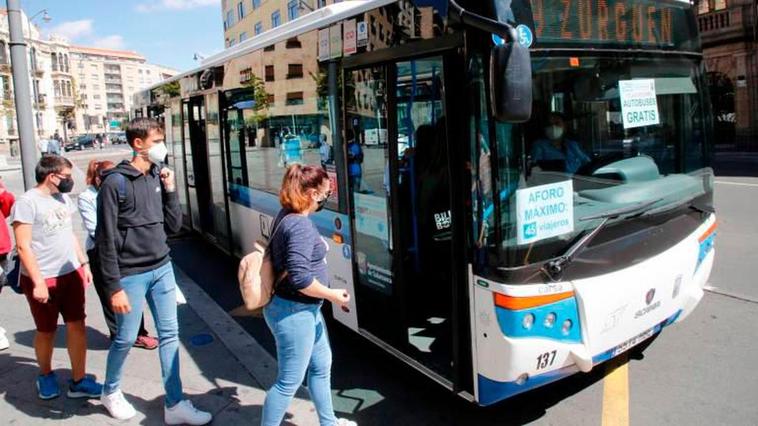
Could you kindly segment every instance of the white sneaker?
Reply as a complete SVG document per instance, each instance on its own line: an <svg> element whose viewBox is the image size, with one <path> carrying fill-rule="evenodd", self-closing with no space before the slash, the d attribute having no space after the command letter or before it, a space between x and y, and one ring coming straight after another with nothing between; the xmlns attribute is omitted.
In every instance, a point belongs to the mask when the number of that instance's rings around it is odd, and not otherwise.
<svg viewBox="0 0 758 426"><path fill-rule="evenodd" d="M187 400L183 400L174 406L169 408L168 407L164 408L164 420L166 424L171 425L185 424L192 425L204 425L208 423L212 420L212 416L210 413L198 410L193 405L191 401Z"/></svg>
<svg viewBox="0 0 758 426"><path fill-rule="evenodd" d="M111 394L102 394L100 399L102 404L108 411L113 418L120 420L124 420L129 419L136 415L136 411L132 405L125 399L121 390L118 390Z"/></svg>
<svg viewBox="0 0 758 426"><path fill-rule="evenodd" d="M354 421L344 418L338 418L336 422L336 425L339 426L357 426L357 423Z"/></svg>
<svg viewBox="0 0 758 426"><path fill-rule="evenodd" d="M9 342L6 336L6 331L1 326L0 328L0 350L4 350L9 348Z"/></svg>

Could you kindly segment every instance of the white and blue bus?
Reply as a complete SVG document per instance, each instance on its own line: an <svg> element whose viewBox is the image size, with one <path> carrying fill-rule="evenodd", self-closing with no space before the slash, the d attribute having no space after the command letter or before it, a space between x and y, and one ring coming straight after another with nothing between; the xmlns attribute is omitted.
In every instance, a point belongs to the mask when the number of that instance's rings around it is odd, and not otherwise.
<svg viewBox="0 0 758 426"><path fill-rule="evenodd" d="M322 165L334 182L329 206L313 219L332 247L328 254L330 285L348 289L353 296L349 312L333 310L334 319L462 397L485 406L578 372L586 372L659 334L664 327L683 320L699 303L714 260L713 171L707 166L712 139L701 49L691 3L686 1L574 0L363 0L332 3L208 58L202 65L136 95L134 115L160 117L165 123L170 163L176 170L186 225L232 255L243 256L258 238L266 238L279 207L277 194L285 166L294 162Z"/></svg>

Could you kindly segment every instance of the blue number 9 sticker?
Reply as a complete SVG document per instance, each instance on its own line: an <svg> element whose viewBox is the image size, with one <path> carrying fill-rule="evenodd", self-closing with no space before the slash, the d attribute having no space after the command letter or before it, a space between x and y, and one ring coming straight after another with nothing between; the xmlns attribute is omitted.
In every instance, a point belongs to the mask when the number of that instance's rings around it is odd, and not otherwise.
<svg viewBox="0 0 758 426"><path fill-rule="evenodd" d="M516 30L519 44L528 49L532 44L534 40L532 31L528 26L521 24L516 27Z"/></svg>

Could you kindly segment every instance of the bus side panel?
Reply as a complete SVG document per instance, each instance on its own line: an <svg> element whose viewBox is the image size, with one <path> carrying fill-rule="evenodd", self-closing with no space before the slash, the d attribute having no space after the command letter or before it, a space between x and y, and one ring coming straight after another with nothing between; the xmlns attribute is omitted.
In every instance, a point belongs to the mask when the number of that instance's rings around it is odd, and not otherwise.
<svg viewBox="0 0 758 426"><path fill-rule="evenodd" d="M349 313L337 308L332 310L335 319L356 332L358 327L353 279L352 248L349 230L349 219L346 215L330 211L324 211L310 215L329 248L327 258L330 287L346 289L353 297L349 305ZM242 257L251 251L256 240L267 240L270 236L273 221L280 208L278 197L272 194L236 185L231 185L232 200L229 204L235 255ZM342 243L335 242L335 236L342 237Z"/></svg>

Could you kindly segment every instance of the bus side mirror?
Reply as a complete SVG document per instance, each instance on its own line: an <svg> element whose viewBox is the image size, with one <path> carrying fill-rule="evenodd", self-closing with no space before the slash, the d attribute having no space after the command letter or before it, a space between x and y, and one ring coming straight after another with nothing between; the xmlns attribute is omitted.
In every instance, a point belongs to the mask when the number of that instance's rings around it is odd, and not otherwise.
<svg viewBox="0 0 758 426"><path fill-rule="evenodd" d="M490 62L490 100L494 118L499 121L509 123L521 123L529 120L532 108L532 81L531 62L529 49L516 42L510 42L497 45L492 48Z"/></svg>

